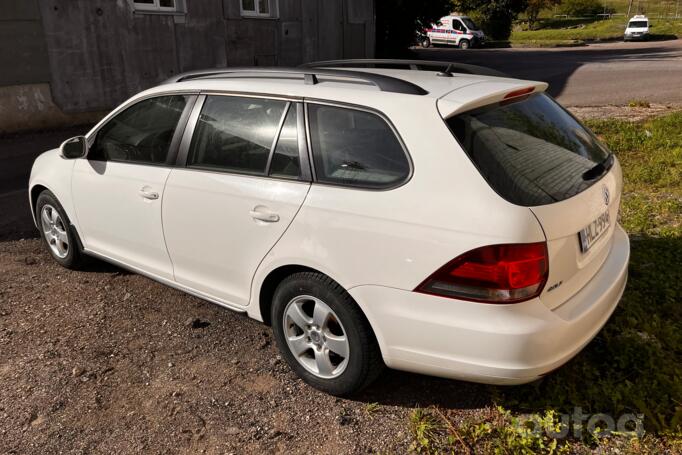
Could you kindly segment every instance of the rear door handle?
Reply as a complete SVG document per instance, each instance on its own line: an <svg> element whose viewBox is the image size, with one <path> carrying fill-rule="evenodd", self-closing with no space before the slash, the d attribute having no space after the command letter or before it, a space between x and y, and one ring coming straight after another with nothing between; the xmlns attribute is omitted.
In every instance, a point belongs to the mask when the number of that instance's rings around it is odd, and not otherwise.
<svg viewBox="0 0 682 455"><path fill-rule="evenodd" d="M250 216L255 220L271 223L277 222L281 219L278 214L268 211L261 207L256 207L249 212Z"/></svg>
<svg viewBox="0 0 682 455"><path fill-rule="evenodd" d="M159 193L157 192L151 191L146 187L142 187L144 188L140 189L139 193L143 198L151 200L155 200L159 198Z"/></svg>

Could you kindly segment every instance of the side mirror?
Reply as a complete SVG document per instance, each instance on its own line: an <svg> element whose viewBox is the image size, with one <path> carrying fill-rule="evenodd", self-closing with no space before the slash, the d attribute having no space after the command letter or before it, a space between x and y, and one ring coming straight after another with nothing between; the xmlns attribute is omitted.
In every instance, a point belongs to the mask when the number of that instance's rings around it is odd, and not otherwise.
<svg viewBox="0 0 682 455"><path fill-rule="evenodd" d="M60 154L63 158L68 159L74 159L84 157L87 153L87 144L85 136L77 136L72 138L68 139L61 144L60 149Z"/></svg>

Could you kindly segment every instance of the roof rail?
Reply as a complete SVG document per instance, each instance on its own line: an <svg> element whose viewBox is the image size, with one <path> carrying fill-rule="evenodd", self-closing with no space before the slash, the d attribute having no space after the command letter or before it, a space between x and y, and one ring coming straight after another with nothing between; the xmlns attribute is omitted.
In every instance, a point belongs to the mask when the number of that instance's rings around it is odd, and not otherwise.
<svg viewBox="0 0 682 455"><path fill-rule="evenodd" d="M314 85L318 83L318 76L346 78L362 81L374 85L382 91L388 92L419 95L426 95L428 92L416 84L397 78L389 76L367 72L329 69L274 67L240 67L238 68L221 68L192 71L177 75L165 81L164 84L204 78L234 78L258 76L263 77L285 77L289 75L302 75L305 84Z"/></svg>
<svg viewBox="0 0 682 455"><path fill-rule="evenodd" d="M345 60L332 60L312 62L300 65L301 68L343 67L373 67L386 68L399 66L406 67L412 70L427 70L440 71L439 75L447 76L453 73L458 73L479 75L501 77L510 77L499 71L485 67L460 63L443 61L412 60L398 59L347 59Z"/></svg>

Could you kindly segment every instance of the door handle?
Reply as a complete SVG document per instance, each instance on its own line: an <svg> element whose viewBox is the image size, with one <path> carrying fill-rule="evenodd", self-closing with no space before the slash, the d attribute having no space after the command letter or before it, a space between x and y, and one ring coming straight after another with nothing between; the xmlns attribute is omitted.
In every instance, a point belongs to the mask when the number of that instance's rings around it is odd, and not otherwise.
<svg viewBox="0 0 682 455"><path fill-rule="evenodd" d="M259 211L257 207L249 212L250 216L255 220L257 220L270 223L277 222L281 219L278 214L267 211Z"/></svg>
<svg viewBox="0 0 682 455"><path fill-rule="evenodd" d="M159 193L157 192L151 191L143 187L139 192L139 193L143 198L151 200L155 200L159 198Z"/></svg>

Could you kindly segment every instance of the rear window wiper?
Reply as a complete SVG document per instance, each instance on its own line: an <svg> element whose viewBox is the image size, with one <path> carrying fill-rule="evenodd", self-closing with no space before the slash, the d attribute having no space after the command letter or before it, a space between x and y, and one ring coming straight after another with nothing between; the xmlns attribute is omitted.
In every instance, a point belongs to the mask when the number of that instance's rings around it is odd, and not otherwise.
<svg viewBox="0 0 682 455"><path fill-rule="evenodd" d="M595 179L601 176L610 170L611 166L613 165L614 157L613 153L610 153L604 160L597 164L593 167L582 174L582 179L586 181Z"/></svg>

